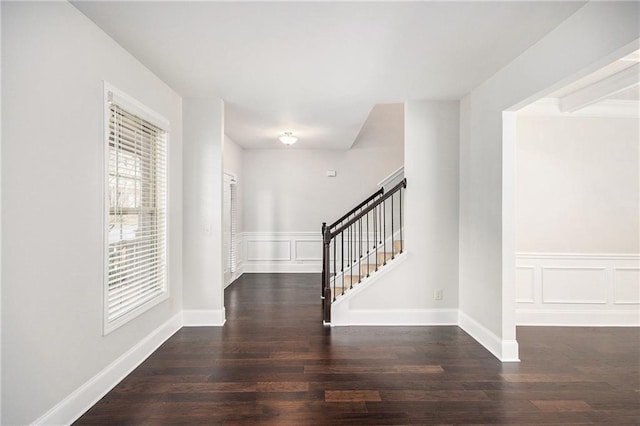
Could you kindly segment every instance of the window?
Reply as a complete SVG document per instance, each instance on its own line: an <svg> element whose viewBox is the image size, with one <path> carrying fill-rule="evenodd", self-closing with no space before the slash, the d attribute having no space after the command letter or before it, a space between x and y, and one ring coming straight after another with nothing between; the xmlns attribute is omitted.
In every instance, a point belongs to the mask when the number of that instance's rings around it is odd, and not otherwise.
<svg viewBox="0 0 640 426"><path fill-rule="evenodd" d="M237 211L238 189L237 181L234 175L224 172L224 188L222 208L223 247L224 251L224 280L225 288L236 278L236 274L238 267L238 216Z"/></svg>
<svg viewBox="0 0 640 426"><path fill-rule="evenodd" d="M223 244L225 256L225 286L230 284L237 270L237 250L238 246L237 223L237 181L234 175L225 172L223 186L224 186L223 199Z"/></svg>
<svg viewBox="0 0 640 426"><path fill-rule="evenodd" d="M168 122L127 96L105 84L106 110L105 124L106 136L106 179L106 263L104 329L107 333L168 297L167 268L167 162Z"/></svg>
<svg viewBox="0 0 640 426"><path fill-rule="evenodd" d="M237 224L237 183L234 178L231 183L230 188L230 195L231 213L230 211L231 218L230 231L231 237L230 260L229 267L231 273L237 273L237 249L238 245Z"/></svg>

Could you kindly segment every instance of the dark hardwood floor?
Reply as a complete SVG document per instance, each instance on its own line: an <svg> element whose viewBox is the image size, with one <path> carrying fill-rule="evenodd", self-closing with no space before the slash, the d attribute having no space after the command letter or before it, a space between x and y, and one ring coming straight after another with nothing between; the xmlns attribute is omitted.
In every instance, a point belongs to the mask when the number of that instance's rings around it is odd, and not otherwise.
<svg viewBox="0 0 640 426"><path fill-rule="evenodd" d="M78 420L77 424L289 424L294 425L319 424L640 424L640 331L636 328L560 328L518 327L521 363L502 364L458 327L323 327L318 276L306 274L246 274L226 290L227 323L221 328L183 328Z"/></svg>

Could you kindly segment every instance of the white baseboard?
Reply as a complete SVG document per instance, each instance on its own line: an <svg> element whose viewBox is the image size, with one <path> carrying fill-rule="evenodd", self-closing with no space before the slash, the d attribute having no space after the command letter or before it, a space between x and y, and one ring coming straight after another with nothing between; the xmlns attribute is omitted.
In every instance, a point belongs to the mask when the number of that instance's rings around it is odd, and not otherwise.
<svg viewBox="0 0 640 426"><path fill-rule="evenodd" d="M244 269L244 273L322 273L321 262L304 264L280 263L278 262L272 262L268 263L248 263Z"/></svg>
<svg viewBox="0 0 640 426"><path fill-rule="evenodd" d="M609 326L632 327L636 327L640 326L640 310L634 310L544 310L536 309L532 310L518 309L516 313L516 321L519 326L563 326L604 327Z"/></svg>
<svg viewBox="0 0 640 426"><path fill-rule="evenodd" d="M331 323L332 326L426 326L449 325L457 325L457 309L407 309L405 310L349 310L345 315L338 318Z"/></svg>
<svg viewBox="0 0 640 426"><path fill-rule="evenodd" d="M96 403L132 371L137 367L161 345L182 327L182 314L178 313L113 362L39 418L32 423L38 425L62 425L71 424Z"/></svg>
<svg viewBox="0 0 640 426"><path fill-rule="evenodd" d="M462 311L458 311L458 325L461 328L488 350L498 359L503 362L519 362L518 351L518 344L516 340L504 340L500 338L492 332Z"/></svg>
<svg viewBox="0 0 640 426"><path fill-rule="evenodd" d="M182 318L183 326L187 327L198 326L223 326L226 320L225 307L219 310L182 310Z"/></svg>

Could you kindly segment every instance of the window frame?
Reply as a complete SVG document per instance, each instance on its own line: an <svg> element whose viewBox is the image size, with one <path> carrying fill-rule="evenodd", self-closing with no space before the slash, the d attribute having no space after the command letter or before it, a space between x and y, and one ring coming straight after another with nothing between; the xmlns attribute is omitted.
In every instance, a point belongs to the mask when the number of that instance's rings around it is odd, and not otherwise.
<svg viewBox="0 0 640 426"><path fill-rule="evenodd" d="M103 225L102 229L103 235L103 249L102 258L103 262L102 299L103 335L105 336L157 305L169 299L171 292L170 273L170 177L171 173L170 168L170 137L171 133L170 122L159 114L104 80L103 120L103 168L102 172L103 186ZM110 170L109 166L110 152L109 142L110 106L112 102L117 104L122 109L152 124L165 132L166 143L165 176L165 233L164 238L165 244L164 291L147 301L118 317L110 321L108 313L109 283L109 232L110 206L109 197L110 189L109 184Z"/></svg>

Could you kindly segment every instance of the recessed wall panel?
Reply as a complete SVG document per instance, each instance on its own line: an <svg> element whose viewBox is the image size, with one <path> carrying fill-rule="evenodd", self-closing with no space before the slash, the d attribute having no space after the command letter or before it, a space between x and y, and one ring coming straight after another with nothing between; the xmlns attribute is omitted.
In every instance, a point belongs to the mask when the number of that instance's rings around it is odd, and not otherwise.
<svg viewBox="0 0 640 426"><path fill-rule="evenodd" d="M640 304L640 268L615 268L614 273L615 293L614 302L617 304Z"/></svg>
<svg viewBox="0 0 640 426"><path fill-rule="evenodd" d="M534 292L534 273L535 271L533 267L523 266L516 268L516 302L521 303L532 303L535 301Z"/></svg>
<svg viewBox="0 0 640 426"><path fill-rule="evenodd" d="M247 260L252 261L280 261L291 260L291 249L289 240L248 240L246 249L247 251Z"/></svg>
<svg viewBox="0 0 640 426"><path fill-rule="evenodd" d="M295 240L296 256L296 260L313 260L322 261L322 240Z"/></svg>
<svg viewBox="0 0 640 426"><path fill-rule="evenodd" d="M607 303L607 273L606 268L550 267L546 267L542 269L542 293L543 303L594 304Z"/></svg>

